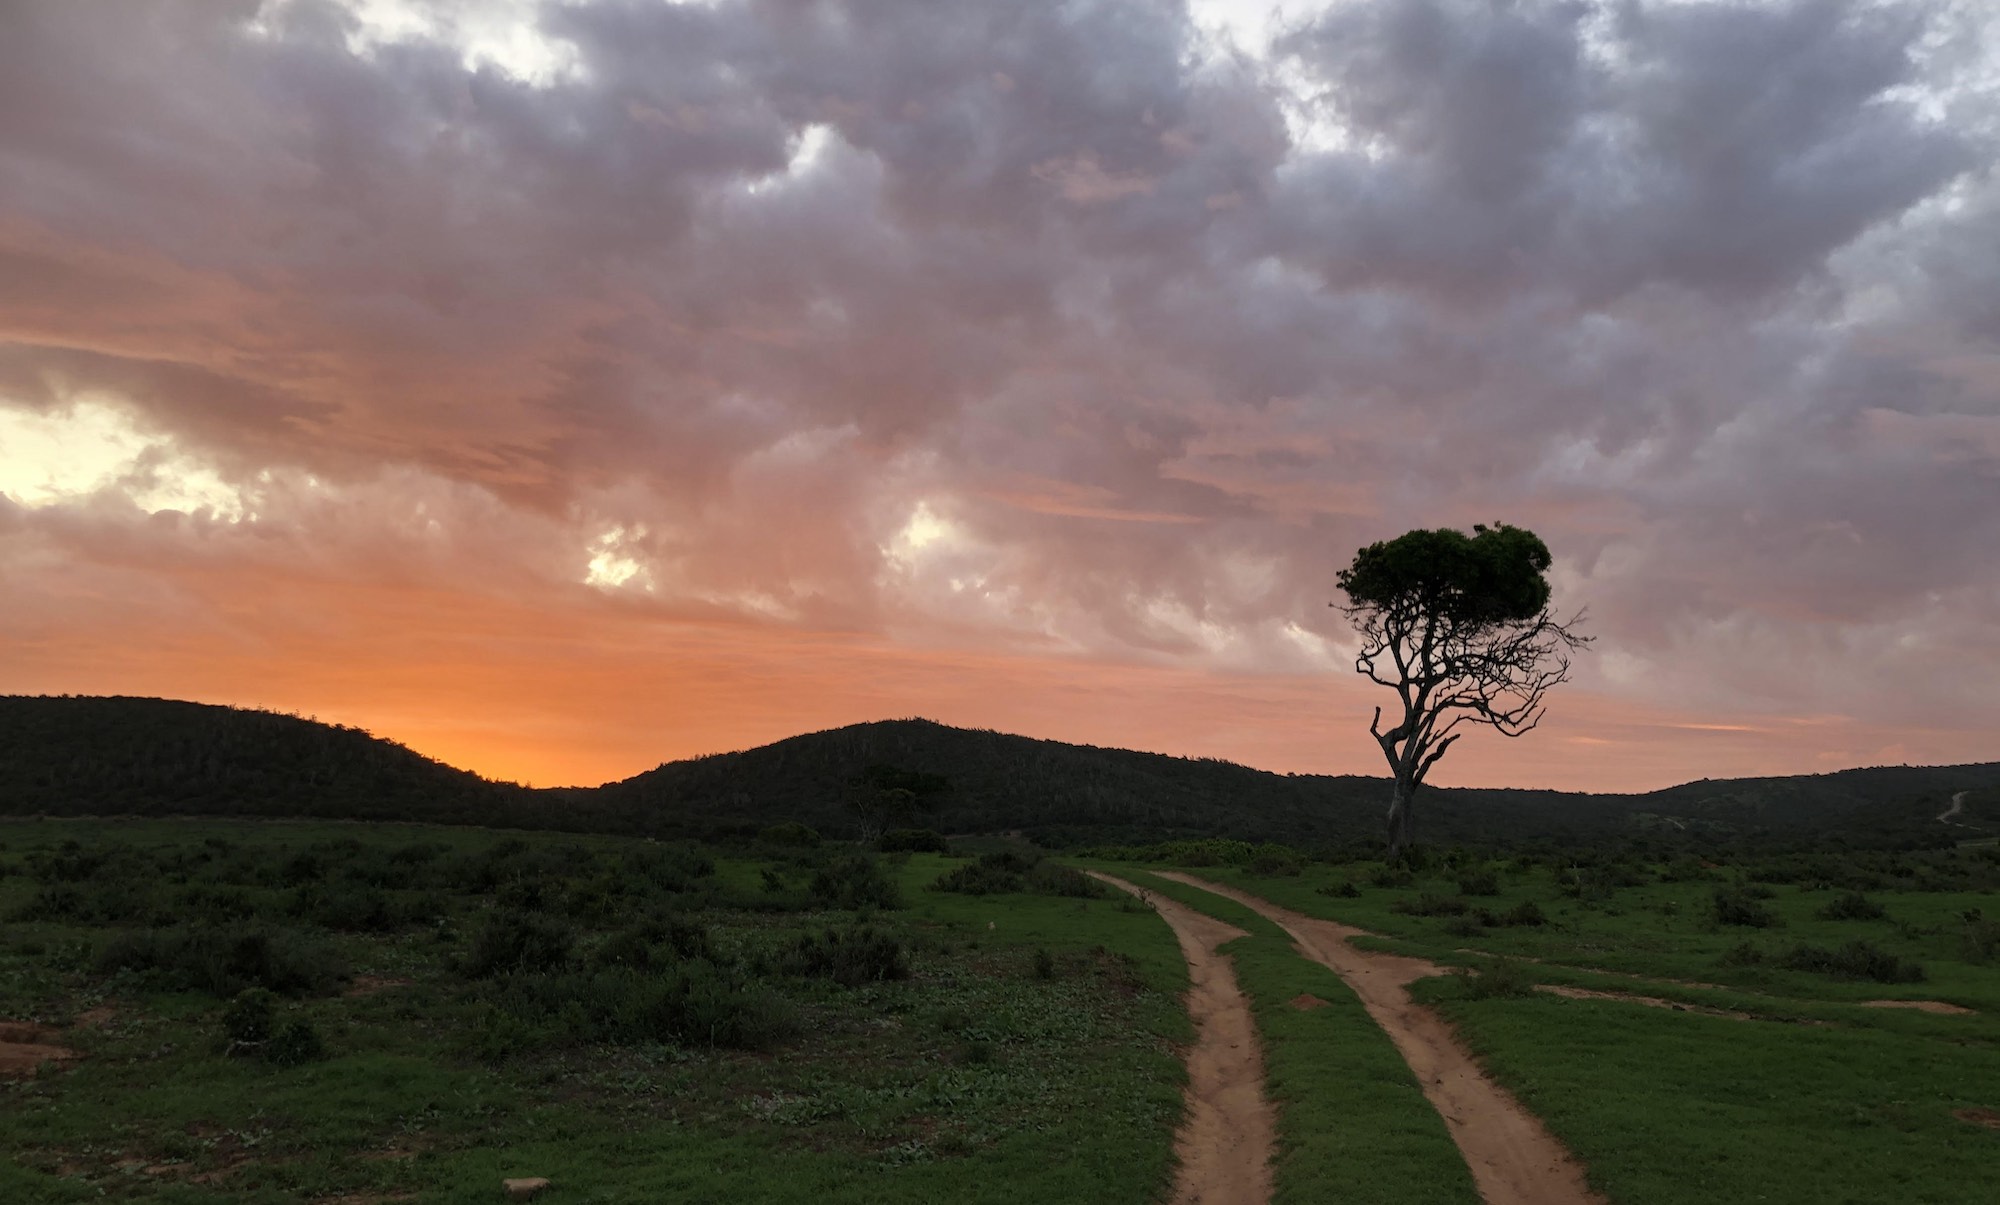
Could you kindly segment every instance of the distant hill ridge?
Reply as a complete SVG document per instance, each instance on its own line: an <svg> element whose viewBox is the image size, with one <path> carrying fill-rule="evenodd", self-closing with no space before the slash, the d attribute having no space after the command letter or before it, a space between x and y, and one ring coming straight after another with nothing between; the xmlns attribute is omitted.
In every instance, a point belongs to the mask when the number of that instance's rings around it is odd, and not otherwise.
<svg viewBox="0 0 2000 1205"><path fill-rule="evenodd" d="M948 777L953 786L927 821L950 832L1020 830L1053 842L1132 842L1211 835L1312 844L1376 837L1389 784L1371 777L1274 774L1227 762L1070 744L910 719L886 720L797 736L754 749L682 760L596 788L535 789L483 779L362 731L264 711L147 698L0 696L0 815L229 815L410 821L673 835L800 821L832 833L850 829L852 785L869 766L886 765ZM1504 789L1428 788L1419 800L1422 836L1432 842L1508 839L1595 840L1641 833L1791 840L1836 832L1860 841L1933 842L2000 831L2000 764L1869 768L1816 775L1693 782L1640 795ZM1960 790L1971 793L1961 829L1940 825L1934 818Z"/></svg>

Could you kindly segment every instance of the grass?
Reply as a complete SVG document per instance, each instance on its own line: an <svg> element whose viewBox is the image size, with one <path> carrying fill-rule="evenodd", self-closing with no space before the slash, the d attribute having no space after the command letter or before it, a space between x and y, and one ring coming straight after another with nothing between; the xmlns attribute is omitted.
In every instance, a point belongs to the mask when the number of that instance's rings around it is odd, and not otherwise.
<svg viewBox="0 0 2000 1205"><path fill-rule="evenodd" d="M84 1057L66 1068L0 1084L0 1199L277 1202L365 1194L444 1202L492 1200L501 1176L550 1176L553 1200L740 1199L764 1202L1153 1201L1168 1180L1183 1076L1174 1046L1188 1037L1179 951L1156 917L1113 900L1022 894L958 897L927 886L960 861L928 853L882 859L871 878L822 884L821 897L849 895L857 908L813 899L812 883L842 852L754 847L702 854L638 841L381 825L62 821L0 825L0 915L34 914L0 936L0 1017L60 1024L108 1007L109 1021L63 1032ZM127 966L97 960L128 933L195 931L176 909L220 894L249 916L220 923L265 926L340 964L347 977L285 984L296 994L267 999L270 1032L306 1024L324 1043L324 1057L300 1062L228 1053L232 979L172 974L187 943L153 940ZM683 1016L640 991L671 974L703 975L786 1010L795 1023L769 1043L647 1036ZM301 887L379 893L386 908L292 909ZM81 893L52 914L32 903L57 882ZM700 983L692 1006L735 1008ZM507 917L533 919L486 938ZM904 907L881 907L885 883Z"/></svg>
<svg viewBox="0 0 2000 1205"><path fill-rule="evenodd" d="M1227 943L1222 950L1233 960L1239 984L1250 998L1264 1047L1269 1092L1278 1109L1279 1152L1274 1171L1274 1200L1281 1205L1301 1205L1362 1200L1390 1205L1463 1205L1479 1200L1473 1181L1443 1124L1397 1051L1336 974L1299 954L1282 929L1233 901L1128 867L1110 869L1140 885L1243 929L1249 936ZM1323 1007L1300 1009L1290 1003L1304 994L1326 1001Z"/></svg>

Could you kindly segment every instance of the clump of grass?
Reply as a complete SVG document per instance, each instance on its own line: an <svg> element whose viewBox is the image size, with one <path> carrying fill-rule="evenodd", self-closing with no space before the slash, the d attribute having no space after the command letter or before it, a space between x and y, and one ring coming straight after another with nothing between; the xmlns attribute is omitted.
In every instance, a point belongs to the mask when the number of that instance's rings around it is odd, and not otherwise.
<svg viewBox="0 0 2000 1205"><path fill-rule="evenodd" d="M1056 963L1051 953L1045 948L1038 947L1035 951L1033 965L1035 977L1040 980L1047 981L1055 979Z"/></svg>
<svg viewBox="0 0 2000 1205"><path fill-rule="evenodd" d="M1361 894L1360 889L1352 882L1348 880L1343 880L1336 884L1323 885L1315 889L1317 894L1328 897L1349 899L1358 898Z"/></svg>
<svg viewBox="0 0 2000 1205"><path fill-rule="evenodd" d="M1781 922L1780 918L1758 900L1751 890L1737 887L1715 889L1712 898L1714 917L1718 924L1742 927L1766 928L1778 926Z"/></svg>
<svg viewBox="0 0 2000 1205"><path fill-rule="evenodd" d="M1823 920L1871 920L1882 919L1887 915L1884 907L1857 891L1848 891L1839 896L1817 911L1816 915Z"/></svg>
<svg viewBox="0 0 2000 1205"><path fill-rule="evenodd" d="M1921 964L1905 959L1865 941L1853 941L1835 950L1800 943L1779 961L1785 968L1822 974L1842 979L1861 979L1888 984L1922 982L1927 975Z"/></svg>
<svg viewBox="0 0 2000 1205"><path fill-rule="evenodd" d="M297 1066L324 1058L326 1054L324 1041L316 1029L304 1020L294 1019L279 1027L275 1015L276 995L265 988L248 988L236 996L224 1012L222 1023L227 1043L227 1053L236 1057L258 1057L281 1067Z"/></svg>
<svg viewBox="0 0 2000 1205"><path fill-rule="evenodd" d="M1473 915L1481 925L1494 928L1515 927L1538 927L1547 923L1547 916L1534 900L1523 900L1503 913L1482 907L1475 910Z"/></svg>

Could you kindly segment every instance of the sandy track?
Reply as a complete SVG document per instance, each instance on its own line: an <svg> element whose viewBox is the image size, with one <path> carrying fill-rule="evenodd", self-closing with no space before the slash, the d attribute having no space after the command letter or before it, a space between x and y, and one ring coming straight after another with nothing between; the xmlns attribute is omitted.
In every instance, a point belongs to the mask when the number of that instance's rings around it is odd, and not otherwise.
<svg viewBox="0 0 2000 1205"><path fill-rule="evenodd" d="M1266 1205L1272 1193L1270 1160L1274 1144L1275 1112L1265 1095L1261 1049L1248 1001L1237 984L1230 959L1216 951L1220 945L1244 935L1244 931L1110 875L1091 871L1092 876L1139 897L1155 909L1173 930L1190 970L1188 1006L1197 1037L1187 1056L1186 1115L1175 1142L1178 1162L1173 1205Z"/></svg>
<svg viewBox="0 0 2000 1205"><path fill-rule="evenodd" d="M1410 999L1405 987L1414 980L1444 973L1444 968L1420 959L1361 950L1347 940L1366 931L1293 912L1236 889L1177 872L1160 871L1159 875L1236 900L1283 927L1306 955L1335 971L1359 996L1371 1017L1385 1030L1407 1062L1465 1158L1483 1200L1489 1205L1595 1205L1603 1200L1588 1189L1582 1167L1528 1110L1486 1074L1439 1015Z"/></svg>

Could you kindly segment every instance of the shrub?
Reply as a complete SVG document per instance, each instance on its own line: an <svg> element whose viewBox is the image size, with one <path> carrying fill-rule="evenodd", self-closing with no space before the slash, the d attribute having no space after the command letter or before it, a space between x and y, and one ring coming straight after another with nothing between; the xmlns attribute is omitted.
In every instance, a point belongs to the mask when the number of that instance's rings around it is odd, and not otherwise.
<svg viewBox="0 0 2000 1205"><path fill-rule="evenodd" d="M903 905L899 890L874 859L863 855L847 855L816 871L808 887L808 895L818 906L853 910L869 906L895 910Z"/></svg>
<svg viewBox="0 0 2000 1205"><path fill-rule="evenodd" d="M1488 927L1532 927L1547 924L1547 918L1537 903L1532 900L1522 900L1506 912L1498 913L1486 908L1476 909L1474 914L1479 923Z"/></svg>
<svg viewBox="0 0 2000 1205"><path fill-rule="evenodd" d="M1056 970L1056 963L1050 952L1044 948L1036 948L1034 955L1034 972L1037 979L1046 981L1054 979Z"/></svg>
<svg viewBox="0 0 2000 1205"><path fill-rule="evenodd" d="M1461 894L1469 896L1496 896L1501 892L1497 874L1490 868L1480 868L1462 873L1458 878L1457 883Z"/></svg>
<svg viewBox="0 0 2000 1205"><path fill-rule="evenodd" d="M815 848L821 843L821 835L810 826L796 822L786 822L763 829L758 838L768 844L786 847Z"/></svg>
<svg viewBox="0 0 2000 1205"><path fill-rule="evenodd" d="M493 1062L550 1037L615 1044L674 1042L743 1049L764 1049L797 1031L795 1018L786 1004L772 993L748 983L731 970L704 959L691 959L663 972L613 968L582 972L516 974L495 982L489 992L493 1009L467 1044L468 1052Z"/></svg>
<svg viewBox="0 0 2000 1205"><path fill-rule="evenodd" d="M323 1041L316 1029L303 1020L291 1020L265 1046L264 1055L273 1064L283 1067L297 1066L324 1058L326 1053Z"/></svg>
<svg viewBox="0 0 2000 1205"><path fill-rule="evenodd" d="M1021 890L1023 883L1020 874L989 864L983 857L979 862L962 865L947 871L931 884L932 890L979 896L1017 892Z"/></svg>
<svg viewBox="0 0 2000 1205"><path fill-rule="evenodd" d="M1070 898L1102 898L1108 895L1109 889L1076 868L1044 860L1033 867L1023 879L1023 889L1039 894Z"/></svg>
<svg viewBox="0 0 2000 1205"><path fill-rule="evenodd" d="M1816 912L1819 918L1827 920L1871 920L1885 918L1886 912L1882 905L1869 899L1859 891L1847 891Z"/></svg>
<svg viewBox="0 0 2000 1205"><path fill-rule="evenodd" d="M247 988L236 995L224 1012L222 1024L232 1055L242 1049L256 1047L269 1040L275 1031L274 1008L276 997L269 989Z"/></svg>
<svg viewBox="0 0 2000 1205"><path fill-rule="evenodd" d="M692 958L718 961L706 928L679 917L649 920L620 930L604 940L591 955L592 966L640 969L668 966Z"/></svg>
<svg viewBox="0 0 2000 1205"><path fill-rule="evenodd" d="M233 997L248 987L263 987L288 996L328 990L343 972L335 953L323 943L293 930L239 924L234 926L181 926L159 929L125 931L115 935L100 949L95 966L100 973L130 972L168 990L199 990L221 997Z"/></svg>
<svg viewBox="0 0 2000 1205"><path fill-rule="evenodd" d="M1965 924L1964 942L1968 959L1973 962L1990 963L2000 954L2000 920L1985 918L1979 909L1974 908L1963 915Z"/></svg>
<svg viewBox="0 0 2000 1205"><path fill-rule="evenodd" d="M1315 889L1317 894L1330 897L1352 899L1361 896L1361 890L1352 882L1345 879L1336 884L1323 885Z"/></svg>
<svg viewBox="0 0 2000 1205"><path fill-rule="evenodd" d="M859 925L842 932L829 928L819 934L803 933L782 956L780 965L789 973L810 977L829 978L841 986L852 987L868 982L908 978L910 971L908 957L900 941L891 935L866 925Z"/></svg>
<svg viewBox="0 0 2000 1205"><path fill-rule="evenodd" d="M1406 867L1385 865L1375 869L1370 876L1371 885L1378 888L1405 888L1411 886L1415 880L1414 873Z"/></svg>
<svg viewBox="0 0 2000 1205"><path fill-rule="evenodd" d="M1534 990L1535 982L1519 964L1505 958L1494 961L1477 971L1454 971L1461 997L1472 1000L1526 996Z"/></svg>
<svg viewBox="0 0 2000 1205"><path fill-rule="evenodd" d="M1762 928L1774 927L1780 923L1779 917L1755 898L1751 892L1741 888L1718 888L1713 892L1712 903L1716 922L1721 925Z"/></svg>
<svg viewBox="0 0 2000 1205"><path fill-rule="evenodd" d="M1266 876L1295 876L1301 873L1301 860L1296 852L1285 846L1272 843L1266 843L1257 847L1248 863L1248 869L1254 874Z"/></svg>
<svg viewBox="0 0 2000 1205"><path fill-rule="evenodd" d="M1414 900L1407 898L1395 901L1390 906L1392 911L1419 916L1462 916L1470 910L1470 904L1463 897L1447 896L1425 890Z"/></svg>
<svg viewBox="0 0 2000 1205"><path fill-rule="evenodd" d="M928 829L898 829L885 832L880 839L879 848L885 852L923 852L946 853L950 847L944 835Z"/></svg>
<svg viewBox="0 0 2000 1205"><path fill-rule="evenodd" d="M575 934L566 927L551 921L517 912L503 911L489 916L476 935L472 947L457 968L464 977L477 979L524 971L549 971L561 969L569 962Z"/></svg>
<svg viewBox="0 0 2000 1205"><path fill-rule="evenodd" d="M1727 950L1719 960L1722 965L1734 967L1761 965L1765 960L1765 955L1762 950L1746 940Z"/></svg>
<svg viewBox="0 0 2000 1205"><path fill-rule="evenodd" d="M1901 958L1868 942L1854 941L1834 950L1802 944L1796 946L1779 961L1787 969L1806 971L1847 979L1864 979L1887 984L1922 982L1927 977L1921 964Z"/></svg>

